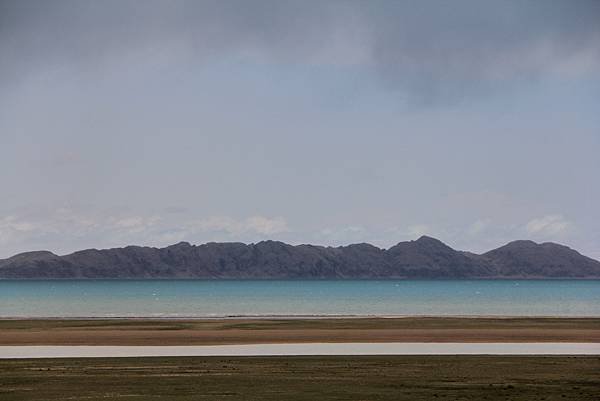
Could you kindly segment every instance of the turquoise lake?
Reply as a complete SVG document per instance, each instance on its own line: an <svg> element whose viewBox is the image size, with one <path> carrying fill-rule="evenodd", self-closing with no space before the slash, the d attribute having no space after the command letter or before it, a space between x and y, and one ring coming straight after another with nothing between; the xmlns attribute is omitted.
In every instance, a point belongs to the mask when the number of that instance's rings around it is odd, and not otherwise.
<svg viewBox="0 0 600 401"><path fill-rule="evenodd" d="M0 285L0 317L182 317L342 315L471 315L514 316L600 316L600 280L384 280L262 281L210 280L79 280L23 281L1 280Z"/></svg>

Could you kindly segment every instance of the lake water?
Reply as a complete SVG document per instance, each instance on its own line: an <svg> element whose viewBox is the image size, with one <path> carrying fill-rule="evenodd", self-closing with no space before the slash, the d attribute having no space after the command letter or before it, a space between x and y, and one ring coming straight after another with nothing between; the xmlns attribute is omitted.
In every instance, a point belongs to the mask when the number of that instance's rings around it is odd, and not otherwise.
<svg viewBox="0 0 600 401"><path fill-rule="evenodd" d="M248 316L371 315L445 315L534 316L600 316L600 280L434 280L430 281L394 280L379 281L371 280L294 281L174 280L79 280L23 281L0 280L0 317L203 317Z"/></svg>

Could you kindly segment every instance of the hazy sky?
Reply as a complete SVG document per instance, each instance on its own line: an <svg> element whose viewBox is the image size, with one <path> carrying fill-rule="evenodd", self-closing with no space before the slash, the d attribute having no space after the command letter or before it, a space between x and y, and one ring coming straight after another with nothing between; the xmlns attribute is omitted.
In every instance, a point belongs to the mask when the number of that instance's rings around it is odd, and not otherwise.
<svg viewBox="0 0 600 401"><path fill-rule="evenodd" d="M47 249L61 254L83 248L133 244L159 246L179 242L284 240L288 242L334 245L366 241L384 247L428 233L457 248L483 252L517 238L560 242L600 259L600 1L571 0L423 1L170 1L0 0L0 259L25 250Z"/></svg>

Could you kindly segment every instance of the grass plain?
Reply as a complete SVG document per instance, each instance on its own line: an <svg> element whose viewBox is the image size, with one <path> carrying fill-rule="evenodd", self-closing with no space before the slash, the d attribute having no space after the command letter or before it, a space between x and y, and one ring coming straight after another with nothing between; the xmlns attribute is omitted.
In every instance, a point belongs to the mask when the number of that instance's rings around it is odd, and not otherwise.
<svg viewBox="0 0 600 401"><path fill-rule="evenodd" d="M528 357L506 356L367 356L357 357L333 356L329 357L272 357L134 358L0 360L0 399L4 401L79 400L160 400L177 401L200 400L371 400L487 400L491 401L522 400L598 400L600 392L600 357Z"/></svg>

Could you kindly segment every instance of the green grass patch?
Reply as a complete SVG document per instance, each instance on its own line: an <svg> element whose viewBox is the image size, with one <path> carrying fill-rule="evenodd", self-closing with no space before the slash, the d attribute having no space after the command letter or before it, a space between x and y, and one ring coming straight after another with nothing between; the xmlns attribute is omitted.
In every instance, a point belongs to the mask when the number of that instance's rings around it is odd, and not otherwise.
<svg viewBox="0 0 600 401"><path fill-rule="evenodd" d="M436 356L375 356L355 357L336 356L332 357L260 357L144 358L0 360L0 397L1 401L82 400L206 400L461 400L598 400L600 385L600 357Z"/></svg>

